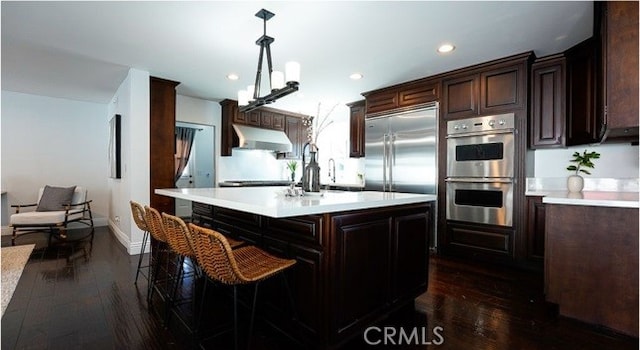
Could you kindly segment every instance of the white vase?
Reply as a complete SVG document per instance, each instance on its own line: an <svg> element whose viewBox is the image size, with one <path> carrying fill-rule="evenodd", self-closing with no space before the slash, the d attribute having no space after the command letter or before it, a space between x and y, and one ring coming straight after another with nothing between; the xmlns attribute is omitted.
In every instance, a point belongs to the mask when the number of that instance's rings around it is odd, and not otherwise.
<svg viewBox="0 0 640 350"><path fill-rule="evenodd" d="M584 179L579 175L572 175L568 177L567 182L567 187L569 192L581 192L584 187Z"/></svg>

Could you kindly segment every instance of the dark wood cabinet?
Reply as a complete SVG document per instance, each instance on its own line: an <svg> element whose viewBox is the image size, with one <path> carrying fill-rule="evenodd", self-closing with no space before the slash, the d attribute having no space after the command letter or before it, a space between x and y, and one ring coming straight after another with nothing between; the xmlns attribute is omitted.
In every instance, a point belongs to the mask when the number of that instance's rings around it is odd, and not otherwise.
<svg viewBox="0 0 640 350"><path fill-rule="evenodd" d="M543 265L545 246L545 206L542 201L543 196L527 196L527 228L526 233L527 239L527 259L532 265L538 269L542 269Z"/></svg>
<svg viewBox="0 0 640 350"><path fill-rule="evenodd" d="M150 128L149 132L150 138L149 142L150 154L150 206L161 212L174 213L175 209L174 198L155 194L155 189L175 187L175 132L176 86L180 83L155 77L150 77Z"/></svg>
<svg viewBox="0 0 640 350"><path fill-rule="evenodd" d="M446 74L443 78L442 84L443 88L443 110L442 114L445 119L455 119L480 115L487 115L503 113L521 109L527 105L527 76L529 62L534 55L530 52L487 63L466 68Z"/></svg>
<svg viewBox="0 0 640 350"><path fill-rule="evenodd" d="M365 114L368 116L373 116L407 108L412 108L439 100L440 81L436 79L434 80L421 79L378 90L363 93L366 99L365 108Z"/></svg>
<svg viewBox="0 0 640 350"><path fill-rule="evenodd" d="M529 144L530 148L546 148L571 146L599 142L602 120L597 107L597 47L595 38L589 38L560 54L540 58L532 65L531 88L531 108Z"/></svg>
<svg viewBox="0 0 640 350"><path fill-rule="evenodd" d="M192 211L191 222L196 225L209 228L213 228L213 206L206 204L196 202L192 202Z"/></svg>
<svg viewBox="0 0 640 350"><path fill-rule="evenodd" d="M531 72L531 103L529 144L531 148L538 148L550 146L562 146L564 143L564 130L566 114L565 104L566 98L566 90L565 86L566 76L566 60L564 54L545 57L538 60L532 65Z"/></svg>
<svg viewBox="0 0 640 350"><path fill-rule="evenodd" d="M301 118L297 117L285 116L284 129L286 135L287 135L292 143L292 151L285 154L284 158L291 159L298 159L302 157L303 146L306 141L306 136L305 129L302 122Z"/></svg>
<svg viewBox="0 0 640 350"><path fill-rule="evenodd" d="M359 213L337 214L331 217L330 224L335 246L335 252L332 256L334 262L332 274L332 289L330 293L336 302L331 305L331 333L338 337L351 337L376 318L382 305L392 305L420 293L427 289L428 259L428 240L430 228L430 212L423 207L411 210L363 211Z"/></svg>
<svg viewBox="0 0 640 350"><path fill-rule="evenodd" d="M638 47L639 43L638 28L638 1L607 1L605 2L596 2L596 30L601 42L601 81L599 85L603 89L599 95L602 102L603 121L607 138L624 137L628 134L638 139L639 111L638 97L639 93L639 73L638 68L639 62Z"/></svg>
<svg viewBox="0 0 640 350"><path fill-rule="evenodd" d="M365 101L363 100L347 104L350 108L350 134L349 143L350 147L349 152L349 156L353 158L359 158L365 156L365 115Z"/></svg>
<svg viewBox="0 0 640 350"><path fill-rule="evenodd" d="M527 145L529 97L529 84L531 64L535 56L532 51L522 53L444 73L439 76L442 82L442 98L440 106L440 118L438 157L438 212L437 233L438 253L455 256L472 261L481 260L515 266L525 265L526 249L525 169L524 162ZM514 138L514 168L513 203L512 207L513 221L512 226L491 225L471 222L447 220L445 215L447 211L447 165L449 161L447 152L446 126L448 121L466 118L495 115L514 112L515 128L520 136Z"/></svg>
<svg viewBox="0 0 640 350"><path fill-rule="evenodd" d="M479 113L479 104L478 100L480 88L479 85L479 76L476 74L468 76L460 77L443 80L443 96L445 109L443 114L446 119L454 119L462 117L474 116Z"/></svg>
<svg viewBox="0 0 640 350"><path fill-rule="evenodd" d="M596 83L597 65L596 59L597 55L595 40L590 38L565 51L567 72L566 113L566 134L564 146L587 144L596 142L600 139L601 117L597 112L597 87Z"/></svg>
<svg viewBox="0 0 640 350"><path fill-rule="evenodd" d="M270 111L259 111L260 117L260 122L259 126L263 128L284 131L285 129L285 125L284 121L285 117L283 114L277 113Z"/></svg>
<svg viewBox="0 0 640 350"><path fill-rule="evenodd" d="M238 108L237 101L226 99L220 102L222 108L221 121L221 156L230 156L232 152L232 148L238 146L239 141L232 124L240 124L269 129L284 131L290 139L293 145L293 151L279 156L282 158L297 158L301 157L301 150L305 140L302 139L303 130L302 121L304 115L265 107L245 113L240 113Z"/></svg>
<svg viewBox="0 0 640 350"><path fill-rule="evenodd" d="M446 226L446 233L444 242L441 242L441 249L443 253L460 256L464 256L469 259L491 261L509 263L513 262L514 254L514 230L510 228L488 225L449 221Z"/></svg>
<svg viewBox="0 0 640 350"><path fill-rule="evenodd" d="M428 278L428 239L431 228L432 212L431 203L418 204L283 218L271 218L213 206L213 228L231 237L243 240L280 256L297 259L296 265L285 273L292 293L296 315L295 319L281 281L267 281L261 286L263 314L273 323L292 334L308 348L334 349L349 339L361 335L365 328L377 321L392 310L409 303L426 290Z"/></svg>
<svg viewBox="0 0 640 350"><path fill-rule="evenodd" d="M638 288L639 269L638 260L639 246L638 233L639 215L638 208L625 208L573 205L547 204L545 219L546 230L544 268L544 284L546 301L558 304L559 315L615 330L637 338L639 329L638 316L639 299Z"/></svg>

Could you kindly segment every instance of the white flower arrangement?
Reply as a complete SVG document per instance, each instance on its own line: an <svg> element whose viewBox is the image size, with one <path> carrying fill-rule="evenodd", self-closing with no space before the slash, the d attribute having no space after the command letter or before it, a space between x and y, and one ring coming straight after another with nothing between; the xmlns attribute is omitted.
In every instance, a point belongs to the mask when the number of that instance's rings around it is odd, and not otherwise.
<svg viewBox="0 0 640 350"><path fill-rule="evenodd" d="M330 115L335 109L339 105L337 103L322 117L320 117L321 103L318 103L316 117L310 116L303 118L303 125L307 127L307 139L310 145L311 151L315 151L317 148L317 141L320 134L330 125L335 121L329 119Z"/></svg>

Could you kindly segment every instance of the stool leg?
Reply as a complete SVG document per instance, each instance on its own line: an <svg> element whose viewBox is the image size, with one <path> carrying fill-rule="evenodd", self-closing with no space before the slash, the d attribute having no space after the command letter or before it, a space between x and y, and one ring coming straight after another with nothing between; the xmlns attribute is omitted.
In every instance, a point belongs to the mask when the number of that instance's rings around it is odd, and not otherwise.
<svg viewBox="0 0 640 350"><path fill-rule="evenodd" d="M252 333L253 333L253 329L255 317L256 307L257 303L258 287L260 282L256 282L254 289L254 294L251 312L250 325L249 329L248 340L247 349L250 349Z"/></svg>
<svg viewBox="0 0 640 350"><path fill-rule="evenodd" d="M238 324L237 317L237 285L233 286L234 307L234 349L237 350L238 348L238 327L237 322Z"/></svg>
<svg viewBox="0 0 640 350"><path fill-rule="evenodd" d="M171 316L171 309L173 308L176 298L178 287L182 280L183 274L183 268L185 256L176 256L178 262L178 266L176 266L177 270L175 274L175 279L174 284L171 289L167 288L167 293L172 293L167 295L166 309L165 312L166 323L168 326ZM173 278L169 278L170 282Z"/></svg>
<svg viewBox="0 0 640 350"><path fill-rule="evenodd" d="M146 230L143 235L143 239L139 258L136 275L135 279L134 284L137 284L137 281L139 274L144 253L145 250L148 237L149 233Z"/></svg>

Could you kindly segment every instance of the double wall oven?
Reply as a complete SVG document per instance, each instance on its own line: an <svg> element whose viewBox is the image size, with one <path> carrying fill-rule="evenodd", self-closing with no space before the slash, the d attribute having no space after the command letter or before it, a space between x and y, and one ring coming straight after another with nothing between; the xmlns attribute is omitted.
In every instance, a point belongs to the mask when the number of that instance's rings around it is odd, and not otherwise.
<svg viewBox="0 0 640 350"><path fill-rule="evenodd" d="M513 223L514 165L515 141L515 117L513 113L451 121L447 122L447 157L446 198L446 220L512 227Z"/></svg>

